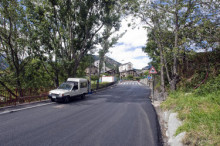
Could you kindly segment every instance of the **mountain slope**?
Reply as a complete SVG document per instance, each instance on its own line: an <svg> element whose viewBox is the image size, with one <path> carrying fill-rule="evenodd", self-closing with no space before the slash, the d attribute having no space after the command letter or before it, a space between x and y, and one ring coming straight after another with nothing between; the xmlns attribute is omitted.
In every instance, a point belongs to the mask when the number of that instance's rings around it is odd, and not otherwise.
<svg viewBox="0 0 220 146"><path fill-rule="evenodd" d="M118 66L122 64L118 62L113 59L106 56L105 57L105 61L106 67L111 68L109 69L114 69ZM99 56L97 55L93 55L94 61L95 61L99 60Z"/></svg>

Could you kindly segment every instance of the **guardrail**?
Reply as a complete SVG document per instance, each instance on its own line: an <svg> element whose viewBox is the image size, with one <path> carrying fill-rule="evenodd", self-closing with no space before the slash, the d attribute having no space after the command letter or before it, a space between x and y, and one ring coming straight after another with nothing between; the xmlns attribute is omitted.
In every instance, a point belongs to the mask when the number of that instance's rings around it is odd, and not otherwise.
<svg viewBox="0 0 220 146"><path fill-rule="evenodd" d="M13 93L18 96L16 97L12 95L12 94L7 91L3 90L0 90L0 107L15 105L25 103L29 103L35 101L41 101L47 99L48 91L52 88L43 88L35 89L31 88L29 89L22 89L20 95L23 95L21 96L20 97L17 89L13 90Z"/></svg>

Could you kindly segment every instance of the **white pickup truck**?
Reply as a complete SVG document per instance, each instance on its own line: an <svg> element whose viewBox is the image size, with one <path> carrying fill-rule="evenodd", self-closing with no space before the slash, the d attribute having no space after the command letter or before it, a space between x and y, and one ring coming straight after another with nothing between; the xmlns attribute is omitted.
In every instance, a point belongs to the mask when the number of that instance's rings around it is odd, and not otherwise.
<svg viewBox="0 0 220 146"><path fill-rule="evenodd" d="M85 94L87 94L89 90L89 83L87 79L79 78L68 78L66 82L62 83L57 89L49 91L48 99L49 97L53 103L54 101L58 102L60 101L65 102L69 102L71 98L78 96L81 96L82 99L85 98Z"/></svg>

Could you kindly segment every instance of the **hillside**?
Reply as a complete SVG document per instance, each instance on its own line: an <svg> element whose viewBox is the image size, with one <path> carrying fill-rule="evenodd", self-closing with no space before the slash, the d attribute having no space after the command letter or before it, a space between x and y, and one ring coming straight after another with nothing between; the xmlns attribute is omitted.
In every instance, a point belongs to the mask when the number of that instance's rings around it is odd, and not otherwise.
<svg viewBox="0 0 220 146"><path fill-rule="evenodd" d="M118 62L113 59L106 56L105 55L105 59L106 67L107 67L111 69L115 68L120 65L122 64ZM99 60L99 56L97 55L93 55L94 61Z"/></svg>
<svg viewBox="0 0 220 146"><path fill-rule="evenodd" d="M218 145L220 142L220 105L220 69L219 71L220 61L219 52L207 52L205 53L197 53L193 55L188 56L186 63L180 62L181 66L179 69L181 77L178 86L178 90L174 91L170 91L167 99L162 104L162 108L165 110L176 112L178 113L178 118L184 123L176 130L176 135L183 132L187 132L183 140L183 145Z"/></svg>

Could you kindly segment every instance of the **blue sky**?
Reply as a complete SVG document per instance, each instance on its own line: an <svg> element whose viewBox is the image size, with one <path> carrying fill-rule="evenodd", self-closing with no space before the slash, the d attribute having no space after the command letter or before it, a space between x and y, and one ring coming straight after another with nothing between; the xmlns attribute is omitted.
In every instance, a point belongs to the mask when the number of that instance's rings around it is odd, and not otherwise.
<svg viewBox="0 0 220 146"><path fill-rule="evenodd" d="M139 69L143 68L143 67L147 66L150 61L149 56L148 58L147 54L142 51L142 47L145 46L147 39L147 30L146 30L142 28L143 26L140 22L139 20L135 20L135 25L136 23L137 27L133 29L130 27L128 27L128 23L131 23L131 17L127 17L129 18L122 20L122 26L119 33L121 33L127 30L126 34L121 38L119 39L117 44L114 47L110 48L109 53L108 52L107 56L121 63L125 63L130 62L132 63L134 68Z"/></svg>

